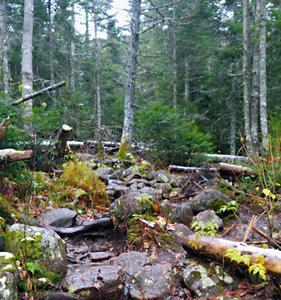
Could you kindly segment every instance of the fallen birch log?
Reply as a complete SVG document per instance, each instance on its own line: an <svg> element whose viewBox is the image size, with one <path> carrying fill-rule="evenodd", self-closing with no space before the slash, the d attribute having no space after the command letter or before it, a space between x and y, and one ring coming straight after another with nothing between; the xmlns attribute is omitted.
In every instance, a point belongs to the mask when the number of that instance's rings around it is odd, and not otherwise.
<svg viewBox="0 0 281 300"><path fill-rule="evenodd" d="M59 157L63 157L67 152L67 143L69 138L72 131L72 128L69 126L65 124L64 124L61 129L59 134L58 141L56 147L57 152Z"/></svg>
<svg viewBox="0 0 281 300"><path fill-rule="evenodd" d="M0 142L4 137L5 135L9 124L10 118L8 117L4 119L0 124Z"/></svg>
<svg viewBox="0 0 281 300"><path fill-rule="evenodd" d="M59 88L65 85L67 83L64 81L61 82L42 89L36 92L19 99L12 103L13 106L15 106L27 101L43 94L48 92Z"/></svg>
<svg viewBox="0 0 281 300"><path fill-rule="evenodd" d="M188 173L204 171L209 171L216 172L217 170L217 168L211 168L195 167L187 167L174 165L170 165L169 167L169 171L172 172L179 172Z"/></svg>
<svg viewBox="0 0 281 300"><path fill-rule="evenodd" d="M250 168L237 165L225 163L219 163L218 166L218 171L223 172L236 174L241 175L239 174L253 175L257 175L257 173L253 170Z"/></svg>
<svg viewBox="0 0 281 300"><path fill-rule="evenodd" d="M266 249L248 245L244 243L232 241L220 238L214 238L207 236L193 235L183 237L178 236L181 240L181 243L188 249L194 252L197 252L201 254L206 254L222 260L226 260L225 256L227 249L234 249L238 251L243 255L249 255L251 264L255 262L258 257L264 257L265 265L266 269L270 272L277 274L281 274L281 251L274 249ZM194 245L196 245L196 249L194 249Z"/></svg>
<svg viewBox="0 0 281 300"><path fill-rule="evenodd" d="M253 164L253 162L249 157L245 156L240 156L221 154L201 154L204 156L210 161L225 162L242 162L248 164Z"/></svg>
<svg viewBox="0 0 281 300"><path fill-rule="evenodd" d="M13 161L27 160L32 158L32 154L33 156L32 150L20 151L18 151L14 149L3 149L5 150L0 150L0 161L10 162Z"/></svg>

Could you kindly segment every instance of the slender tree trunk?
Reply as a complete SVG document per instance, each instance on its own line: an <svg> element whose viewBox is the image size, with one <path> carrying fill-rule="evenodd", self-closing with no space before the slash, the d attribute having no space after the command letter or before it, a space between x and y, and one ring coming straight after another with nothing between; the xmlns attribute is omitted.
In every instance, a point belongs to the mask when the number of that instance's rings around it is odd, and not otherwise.
<svg viewBox="0 0 281 300"><path fill-rule="evenodd" d="M190 98L190 66L188 58L186 58L185 61L185 70L184 87L184 100L185 104L187 104Z"/></svg>
<svg viewBox="0 0 281 300"><path fill-rule="evenodd" d="M53 40L52 29L53 25L52 18L52 0L48 0L48 17L49 21L48 26L48 40L49 58L49 63L50 73L51 85L55 83L55 74L54 70L53 53ZM53 94L55 93L54 91Z"/></svg>
<svg viewBox="0 0 281 300"><path fill-rule="evenodd" d="M176 6L175 4L176 0L173 0L173 23L171 24L172 26L172 50L173 56L172 75L173 97L173 107L176 108L177 104L177 50L176 31L176 23L175 25L176 19Z"/></svg>
<svg viewBox="0 0 281 300"><path fill-rule="evenodd" d="M32 54L32 49L33 27L33 14L34 4L33 0L24 0L24 15L23 26L22 49L22 62L21 66L22 82L22 98L32 93L33 87L33 77ZM32 114L32 100L29 100L26 105L24 112L24 118L30 118Z"/></svg>
<svg viewBox="0 0 281 300"><path fill-rule="evenodd" d="M85 14L85 28L86 26L85 34L85 42L86 54L88 57L89 51L89 43L90 39L89 30L89 8L87 4L86 4L84 8Z"/></svg>
<svg viewBox="0 0 281 300"><path fill-rule="evenodd" d="M125 97L124 118L123 131L121 141L121 145L126 146L126 144L130 143L132 139L134 122L134 99L136 78L137 68L137 61L139 42L140 17L141 0L132 0L132 5L131 28L131 37L129 47L129 53L126 88Z"/></svg>
<svg viewBox="0 0 281 300"><path fill-rule="evenodd" d="M260 1L260 6L259 39L260 62L259 68L260 66L260 121L262 137L262 146L265 151L268 147L268 134L267 111L267 88L266 65L266 0L257 0Z"/></svg>
<svg viewBox="0 0 281 300"><path fill-rule="evenodd" d="M7 97L9 93L9 66L8 62L9 44L9 37L7 28L6 17L6 5L5 0L0 0L0 45L2 61L2 75L3 83L4 95Z"/></svg>
<svg viewBox="0 0 281 300"><path fill-rule="evenodd" d="M75 40L74 42L75 36L75 1L73 0L71 3L71 33L70 52L70 87L73 92L75 89L75 72L76 74L75 67Z"/></svg>
<svg viewBox="0 0 281 300"><path fill-rule="evenodd" d="M259 55L258 46L259 45L255 44L253 53L252 78L252 92L251 99L252 97L251 106L251 130L252 144L253 150L255 154L258 154L259 143L258 136L258 115L259 93Z"/></svg>
<svg viewBox="0 0 281 300"><path fill-rule="evenodd" d="M230 117L230 153L231 155L235 155L236 153L236 112L237 92L237 87L238 89L237 80L237 70L235 66L233 64L231 77L232 91L229 105Z"/></svg>
<svg viewBox="0 0 281 300"><path fill-rule="evenodd" d="M96 65L95 70L95 81L96 89L95 93L96 103L96 107L97 125L98 135L100 135L101 126L102 114L101 98L100 87L100 53L98 35L97 36L98 30L98 17L97 13L96 2L94 2L94 33L95 53L95 61Z"/></svg>
<svg viewBox="0 0 281 300"><path fill-rule="evenodd" d="M244 110L244 128L245 140L247 149L251 152L251 142L250 121L250 76L249 72L250 68L250 58L249 60L250 55L249 34L249 0L243 0L243 88Z"/></svg>

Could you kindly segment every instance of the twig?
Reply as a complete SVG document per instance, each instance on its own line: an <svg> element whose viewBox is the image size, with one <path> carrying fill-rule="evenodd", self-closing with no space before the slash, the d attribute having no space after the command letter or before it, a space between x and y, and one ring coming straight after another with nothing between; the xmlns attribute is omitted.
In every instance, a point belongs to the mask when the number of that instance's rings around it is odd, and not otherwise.
<svg viewBox="0 0 281 300"><path fill-rule="evenodd" d="M247 240L251 231L252 231L253 226L256 224L257 220L257 216L255 215L253 215L249 223L247 228L243 239L243 243L246 243Z"/></svg>
<svg viewBox="0 0 281 300"><path fill-rule="evenodd" d="M281 250L281 246L273 239L270 237L264 232L260 229L254 226L253 225L253 230L254 230L263 237L267 239L270 244L274 247L275 247L280 250Z"/></svg>

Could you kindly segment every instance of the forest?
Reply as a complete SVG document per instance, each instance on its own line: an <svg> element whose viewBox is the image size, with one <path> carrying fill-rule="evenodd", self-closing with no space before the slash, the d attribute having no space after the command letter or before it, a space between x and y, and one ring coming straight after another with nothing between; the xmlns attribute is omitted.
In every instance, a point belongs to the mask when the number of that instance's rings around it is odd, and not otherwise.
<svg viewBox="0 0 281 300"><path fill-rule="evenodd" d="M281 103L281 1L259 0L0 0L0 300L146 300L281 299Z"/></svg>

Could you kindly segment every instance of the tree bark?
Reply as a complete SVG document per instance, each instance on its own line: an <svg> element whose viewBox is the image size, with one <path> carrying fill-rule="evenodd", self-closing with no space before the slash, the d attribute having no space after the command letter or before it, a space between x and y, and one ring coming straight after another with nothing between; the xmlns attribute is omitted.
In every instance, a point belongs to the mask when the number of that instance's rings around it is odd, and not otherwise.
<svg viewBox="0 0 281 300"><path fill-rule="evenodd" d="M260 4L260 8L259 29L259 40L260 62L260 66L259 64L260 70L260 122L262 137L262 146L265 151L268 147L268 133L267 110L267 88L266 65L266 0L258 0Z"/></svg>
<svg viewBox="0 0 281 300"><path fill-rule="evenodd" d="M32 157L32 151L30 150L22 151L18 151L14 149L3 149L5 150L0 150L0 162L8 162L24 160L31 159Z"/></svg>
<svg viewBox="0 0 281 300"><path fill-rule="evenodd" d="M236 153L236 113L237 93L237 87L238 89L237 80L237 70L234 64L233 63L231 70L231 83L232 89L231 96L229 102L230 123L230 143L229 141L230 149L230 154L234 156Z"/></svg>
<svg viewBox="0 0 281 300"><path fill-rule="evenodd" d="M239 242L235 242L225 239L208 237L208 236L191 235L186 237L178 237L182 240L182 244L189 249L196 252L201 253L225 260L225 255L227 250L233 248L240 252L243 255L250 255L250 262L253 264L258 257L264 257L265 261L265 266L268 271L277 274L281 274L281 251L273 249L257 248L259 247L250 246L244 243ZM196 249L190 245L196 244Z"/></svg>
<svg viewBox="0 0 281 300"><path fill-rule="evenodd" d="M24 18L23 25L22 48L22 66L21 70L22 76L22 98L23 98L32 93L33 87L33 77L32 54L32 50L33 28L33 14L34 4L33 0L24 0ZM30 118L32 114L32 100L29 100L24 110L24 118ZM29 130L30 124L25 124Z"/></svg>
<svg viewBox="0 0 281 300"><path fill-rule="evenodd" d="M135 90L137 67L137 62L139 43L140 16L141 0L133 0L132 3L131 29L131 36L129 48L129 60L127 74L127 79L125 96L124 119L123 129L121 141L121 144L125 145L131 143L133 133L134 119L134 102Z"/></svg>
<svg viewBox="0 0 281 300"><path fill-rule="evenodd" d="M64 124L61 129L59 134L58 141L57 146L56 144L56 149L59 157L63 157L67 152L67 143L70 137L71 131L72 133L72 128L69 126L65 124Z"/></svg>
<svg viewBox="0 0 281 300"><path fill-rule="evenodd" d="M250 56L249 33L249 0L243 0L243 88L244 110L244 130L246 146L249 151L251 151L251 142L250 121L250 76L249 72L250 68Z"/></svg>
<svg viewBox="0 0 281 300"><path fill-rule="evenodd" d="M49 61L50 75L51 85L53 85L55 81L54 60L53 62L53 59L54 54L53 51L53 37L52 30L53 26L52 13L52 1L50 0L48 0L48 21L48 39L49 57ZM52 96L54 96L54 93L52 93Z"/></svg>
<svg viewBox="0 0 281 300"><path fill-rule="evenodd" d="M2 70L3 88L5 97L7 97L9 93L9 66L8 62L9 44L9 36L7 28L6 17L6 5L5 0L0 0L0 45L2 61Z"/></svg>
<svg viewBox="0 0 281 300"><path fill-rule="evenodd" d="M0 124L0 142L4 137L8 128L9 122L10 121L9 117L7 118L5 118Z"/></svg>
<svg viewBox="0 0 281 300"><path fill-rule="evenodd" d="M172 70L172 77L173 95L173 107L176 108L177 104L177 49L176 30L176 6L175 4L176 0L173 0L173 7L172 5L173 13L173 23L171 23L172 29L172 55L173 59Z"/></svg>
<svg viewBox="0 0 281 300"><path fill-rule="evenodd" d="M71 2L71 32L70 51L70 88L73 92L75 89L75 83L76 85L75 78L75 73L76 75L75 66L75 51L76 53L75 46L75 40L74 42L75 36L75 1L73 0Z"/></svg>

